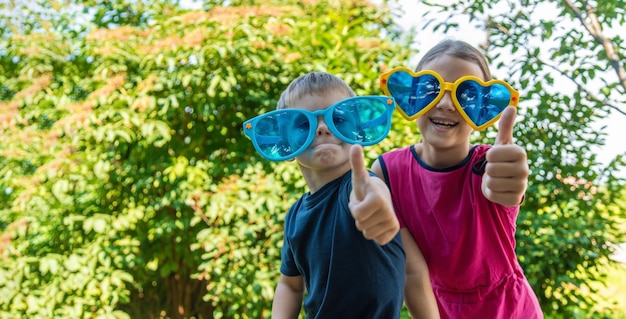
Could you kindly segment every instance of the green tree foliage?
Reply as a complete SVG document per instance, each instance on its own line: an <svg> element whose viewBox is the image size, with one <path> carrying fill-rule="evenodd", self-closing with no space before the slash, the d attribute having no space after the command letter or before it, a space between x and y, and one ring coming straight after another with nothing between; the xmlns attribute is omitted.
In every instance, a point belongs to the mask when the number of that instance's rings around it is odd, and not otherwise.
<svg viewBox="0 0 626 319"><path fill-rule="evenodd" d="M308 71L323 70L338 74L362 94L380 94L376 82L380 71L409 59L409 42L398 35L389 12L360 0L348 1L301 1L223 6L206 2L208 10L187 12L159 2L111 1L39 2L43 12L30 11L26 21L11 14L23 9L21 3L2 6L2 48L0 54L0 233L0 317L119 318L259 318L268 315L278 270L284 212L305 187L294 163L273 164L260 159L240 130L243 120L274 108L277 98L290 80ZM68 33L68 21L85 22ZM68 7L85 5L85 15ZM46 14L53 9L58 16Z"/></svg>
<svg viewBox="0 0 626 319"><path fill-rule="evenodd" d="M547 314L561 314L568 318L581 309L589 314L594 312L593 305L599 302L588 291L587 281L601 279L603 266L607 264L612 248L609 244L625 242L624 234L618 226L625 221L626 208L616 200L624 186L615 173L620 169L625 170L624 154L618 156L605 167L598 160L595 147L603 144L606 134L598 123L603 117L614 116L626 117L626 61L624 35L626 1L555 1L549 0L527 1L460 1L448 5L429 2L430 8L423 13L423 19L436 16L445 18L430 23L425 29L442 30L457 28L459 19L468 19L472 25L486 31L486 41L481 47L491 60L495 73L520 89L522 97L516 129L516 141L527 149L532 170L527 195L518 223L518 250L522 264ZM485 134L478 138L488 143L493 135Z"/></svg>
<svg viewBox="0 0 626 319"><path fill-rule="evenodd" d="M242 120L273 109L279 94L294 77L313 70L331 71L348 81L359 94L381 94L376 82L380 73L391 67L408 64L415 52L393 22L392 13L361 0L327 1L203 1L202 11L184 11L177 7L178 1L73 1L0 2L0 259L0 317L121 318L258 318L267 316L278 271L284 213L305 187L294 163L271 163L258 157L241 131ZM608 243L625 240L615 227L626 210L616 199L622 186L613 173L625 164L620 157L604 168L589 149L603 143L604 133L591 127L614 106L624 105L623 80L612 81L616 63L623 66L624 42L618 33L601 44L582 30L567 33L558 21L577 19L576 10L566 9L552 20L533 21L530 15L542 2L511 5L510 13L494 15L495 1L460 1L445 10L453 15L463 11L491 31L485 49L496 67L501 56L515 53L505 75L526 97L520 108L516 139L527 148L533 173L520 219L518 237L520 259L547 313L572 317L573 306L590 307L595 301L583 292L586 280L598 278L611 250ZM370 161L383 151L419 140L415 126L395 115L392 132L382 144L365 150ZM601 26L624 25L623 2L597 2L596 15ZM564 74L578 89L562 92L556 81ZM475 140L490 142L495 130L491 129ZM541 43L558 39L555 50ZM590 83L605 83L595 94ZM587 7L577 13L586 17Z"/></svg>

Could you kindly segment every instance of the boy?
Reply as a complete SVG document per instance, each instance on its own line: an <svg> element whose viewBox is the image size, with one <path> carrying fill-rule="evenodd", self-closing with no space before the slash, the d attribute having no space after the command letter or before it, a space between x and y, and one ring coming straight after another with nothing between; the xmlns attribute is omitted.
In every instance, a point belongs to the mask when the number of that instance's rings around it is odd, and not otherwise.
<svg viewBox="0 0 626 319"><path fill-rule="evenodd" d="M405 257L387 185L365 168L361 145L373 145L387 136L395 103L387 97L362 96L356 98L352 89L338 77L322 72L313 72L302 76L293 81L281 95L277 110L244 122L244 131L252 140L258 152L270 160L296 160L309 189L291 208L286 217L280 279L276 288L271 318L298 318L303 299L306 318L386 318L399 319L403 298Z"/></svg>

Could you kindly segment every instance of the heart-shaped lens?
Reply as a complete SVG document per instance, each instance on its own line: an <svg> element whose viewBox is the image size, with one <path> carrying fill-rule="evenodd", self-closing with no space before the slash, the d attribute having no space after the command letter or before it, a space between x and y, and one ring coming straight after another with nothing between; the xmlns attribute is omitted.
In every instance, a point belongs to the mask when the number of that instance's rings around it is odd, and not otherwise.
<svg viewBox="0 0 626 319"><path fill-rule="evenodd" d="M491 124L504 110L511 103L511 94L509 90L505 85L497 83L486 85L474 80L467 80L458 84L455 94L457 100L463 111L471 122L477 127L481 127L487 124Z"/></svg>
<svg viewBox="0 0 626 319"><path fill-rule="evenodd" d="M418 76L414 76L408 72L404 71L398 71L391 74L387 81L387 89L389 93L395 100L402 114L406 119L411 120L417 118L427 110L431 104L439 95L441 85L438 79L433 74L423 74Z"/></svg>

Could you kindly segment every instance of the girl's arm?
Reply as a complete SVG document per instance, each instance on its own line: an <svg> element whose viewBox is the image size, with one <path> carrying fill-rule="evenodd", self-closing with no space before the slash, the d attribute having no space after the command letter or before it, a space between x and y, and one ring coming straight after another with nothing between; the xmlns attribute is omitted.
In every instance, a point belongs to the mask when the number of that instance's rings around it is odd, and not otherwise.
<svg viewBox="0 0 626 319"><path fill-rule="evenodd" d="M272 319L296 319L299 315L302 303L305 288L303 276L286 276L281 274L279 281L276 288L272 308Z"/></svg>
<svg viewBox="0 0 626 319"><path fill-rule="evenodd" d="M400 231L406 256L406 263L405 276L406 274L404 293L405 303L413 319L423 319L440 318L440 316L430 280L429 273L426 262L418 246L407 228L402 228Z"/></svg>

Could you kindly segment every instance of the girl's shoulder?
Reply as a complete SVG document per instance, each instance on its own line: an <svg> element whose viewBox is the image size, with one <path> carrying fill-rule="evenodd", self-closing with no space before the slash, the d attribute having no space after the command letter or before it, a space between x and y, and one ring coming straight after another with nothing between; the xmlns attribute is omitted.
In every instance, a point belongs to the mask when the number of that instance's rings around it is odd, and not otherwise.
<svg viewBox="0 0 626 319"><path fill-rule="evenodd" d="M412 153L415 153L415 150L414 145L411 145L400 148L394 149L384 153L379 156L385 159L399 158L400 157L412 156Z"/></svg>
<svg viewBox="0 0 626 319"><path fill-rule="evenodd" d="M386 152L379 156L378 160L380 164L385 168L385 166L395 166L393 167L410 165L414 161L415 155L414 145L410 145L405 147L396 149Z"/></svg>
<svg viewBox="0 0 626 319"><path fill-rule="evenodd" d="M488 150L492 148L492 145L488 144L478 144L477 146L476 144L476 149L479 150L486 152Z"/></svg>
<svg viewBox="0 0 626 319"><path fill-rule="evenodd" d="M486 152L493 146L484 144L479 145L475 146L470 150L470 155L469 162L472 168L472 172L477 175L482 176L484 173L485 166L487 162L486 159Z"/></svg>
<svg viewBox="0 0 626 319"><path fill-rule="evenodd" d="M484 157L486 153L492 146L493 145L484 144L480 144L475 146L474 146L471 151L473 152L473 157L480 158Z"/></svg>

